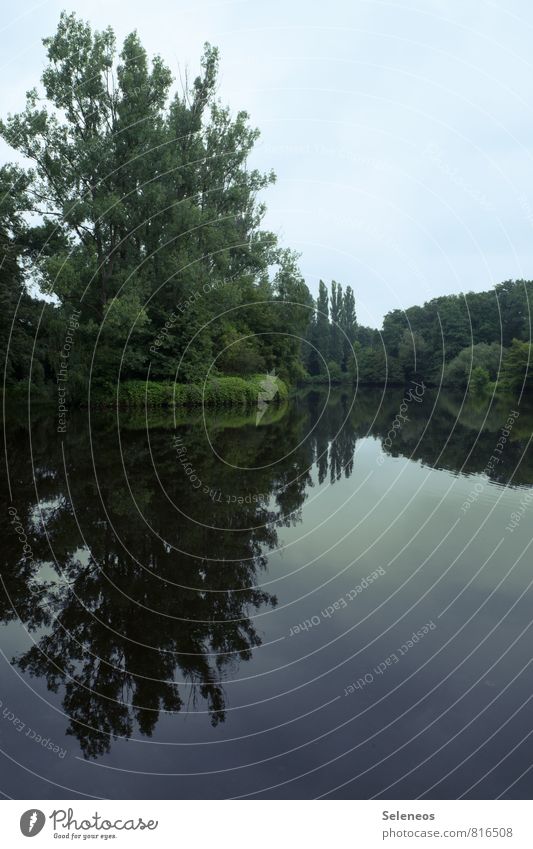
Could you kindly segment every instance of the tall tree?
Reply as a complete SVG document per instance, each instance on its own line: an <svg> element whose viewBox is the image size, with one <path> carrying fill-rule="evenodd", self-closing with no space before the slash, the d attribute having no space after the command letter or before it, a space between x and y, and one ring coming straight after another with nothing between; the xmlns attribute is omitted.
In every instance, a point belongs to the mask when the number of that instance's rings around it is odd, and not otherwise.
<svg viewBox="0 0 533 849"><path fill-rule="evenodd" d="M348 285L345 290L342 303L341 318L341 328L343 332L342 340L343 352L341 367L344 372L349 371L349 365L354 356L353 346L356 339L357 331L357 320L355 306L355 298L352 287Z"/></svg>
<svg viewBox="0 0 533 849"><path fill-rule="evenodd" d="M342 286L334 281L331 282L331 294L330 299L331 307L330 316L331 320L330 343L330 352L329 350L330 359L340 367L343 359L343 336L342 331L343 309L343 295Z"/></svg>
<svg viewBox="0 0 533 849"><path fill-rule="evenodd" d="M303 282L296 267L278 245L275 235L260 228L265 209L257 195L275 179L248 166L248 158L258 137L243 111L234 116L216 100L218 51L206 44L199 76L169 101L172 74L159 57L149 60L136 32L127 36L119 55L111 28L97 33L73 14L62 13L56 35L44 40L49 60L42 78L43 92L29 92L25 111L0 123L0 135L34 165L27 178L35 212L42 214L43 226L60 234L61 249L41 252L36 259L40 275L63 307L80 306L82 330L76 340L86 344L94 375L103 383L115 383L118 376L143 376L150 361L153 377L172 378L180 365L178 380L201 380L228 337L249 338L258 365L273 354L265 336L259 337L257 328L277 332L277 318L269 308L261 313L254 305L288 298L280 291L301 290ZM292 329L301 332L301 315L291 311Z"/></svg>
<svg viewBox="0 0 533 849"><path fill-rule="evenodd" d="M315 314L313 320L311 339L312 346L310 356L311 360L310 373L315 374L325 373L329 359L330 345L329 302L329 297L327 288L324 282L320 279L319 284L319 291L316 303Z"/></svg>
<svg viewBox="0 0 533 849"><path fill-rule="evenodd" d="M12 166L3 166L0 170L0 316L0 334L2 378L9 384L29 380L32 357L33 340L41 304L30 297L24 283L23 265L26 254L26 227L24 221L24 212L30 207L27 192L28 179L20 169ZM41 363L37 355L33 360L34 377L40 382L44 375Z"/></svg>

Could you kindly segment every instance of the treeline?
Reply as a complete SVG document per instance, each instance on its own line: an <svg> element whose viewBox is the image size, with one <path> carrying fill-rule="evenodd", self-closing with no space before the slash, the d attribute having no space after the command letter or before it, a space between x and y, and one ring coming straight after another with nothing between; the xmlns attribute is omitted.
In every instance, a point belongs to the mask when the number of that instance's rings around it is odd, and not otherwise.
<svg viewBox="0 0 533 849"><path fill-rule="evenodd" d="M248 161L258 136L244 111L234 116L217 99L218 52L206 44L199 76L174 93L172 75L159 56L150 61L136 33L128 35L118 53L112 29L97 33L75 16L62 13L56 35L44 40L48 57L40 91L29 91L25 110L0 122L0 135L29 165L0 167L0 330L7 386L44 395L62 382L70 402L113 397L119 382L146 381L200 385L214 376L244 377L274 372L291 385L304 381L402 384L410 380L482 391L494 383L504 390L529 389L532 281L508 281L487 292L439 297L419 306L386 314L381 331L358 325L354 290L333 281L328 289L322 280L314 301L298 268L297 255L280 245L274 233L262 228L265 207L257 196L274 181L274 175L251 168Z"/></svg>
<svg viewBox="0 0 533 849"><path fill-rule="evenodd" d="M300 342L308 323L313 303L292 252L280 246L275 235L261 227L265 209L257 194L273 182L275 176L249 167L248 158L259 135L243 111L234 116L217 99L218 50L206 44L200 76L172 95L172 74L158 56L150 61L136 33L127 36L119 54L111 28L97 33L77 17L63 13L55 36L44 40L48 56L41 92L29 91L25 110L0 122L0 136L29 163L28 169L5 165L0 172L0 237L3 261L0 270L3 350L9 350L6 371L8 384L30 383L36 389L55 383L62 367L68 367L68 392L71 400L85 397L89 384L102 393L112 390L119 380L144 379L198 383L215 374L244 375L273 370L287 378L301 374ZM65 335L74 314L77 327L66 356ZM44 300L30 297L29 290L45 292Z"/></svg>
<svg viewBox="0 0 533 849"><path fill-rule="evenodd" d="M531 307L533 292L533 281L518 280L501 283L489 291L439 297L431 300L422 306L414 306L404 311L396 309L385 316L382 332L382 354L376 356L378 363L386 352L389 375L392 380L400 382L420 378L429 383L463 389L468 386L479 392L494 382L501 391L531 389L531 376L528 370L531 347Z"/></svg>
<svg viewBox="0 0 533 849"><path fill-rule="evenodd" d="M467 386L478 393L495 385L499 391L530 391L533 387L530 365L533 288L533 281L519 280L498 284L490 291L438 297L420 306L391 311L385 316L381 330L357 325L354 298L350 287L343 293L341 285L332 282L330 292L321 280L315 314L308 330L308 350L305 361L308 372L318 382L356 380L363 384L378 385L386 384L401 385L413 380L464 390Z"/></svg>

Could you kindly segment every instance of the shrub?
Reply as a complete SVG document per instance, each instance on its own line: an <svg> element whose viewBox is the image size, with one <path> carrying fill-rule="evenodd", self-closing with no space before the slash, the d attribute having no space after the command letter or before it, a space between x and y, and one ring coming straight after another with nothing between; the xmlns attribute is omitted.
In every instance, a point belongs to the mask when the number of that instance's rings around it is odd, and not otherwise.
<svg viewBox="0 0 533 849"><path fill-rule="evenodd" d="M470 387L474 394L481 394L488 389L490 381L490 376L487 370L479 366L473 369L470 382Z"/></svg>
<svg viewBox="0 0 533 849"><path fill-rule="evenodd" d="M205 405L211 407L248 407L256 405L264 386L265 374L245 378L239 377L214 377L204 384L176 384L169 382L126 381L120 384L119 395L120 406L133 407L168 407L172 406L195 407ZM94 403L104 406L114 406L116 402L116 391L109 388L105 391L99 390L93 394ZM271 402L280 403L288 398L288 387L280 378L276 378L277 391Z"/></svg>

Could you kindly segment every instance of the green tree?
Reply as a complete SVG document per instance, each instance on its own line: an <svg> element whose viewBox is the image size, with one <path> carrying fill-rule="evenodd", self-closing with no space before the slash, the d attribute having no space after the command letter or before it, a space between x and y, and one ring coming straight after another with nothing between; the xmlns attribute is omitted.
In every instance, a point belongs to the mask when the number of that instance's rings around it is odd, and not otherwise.
<svg viewBox="0 0 533 849"><path fill-rule="evenodd" d="M342 303L341 318L341 328L343 332L342 339L343 353L341 366L343 372L348 372L350 364L354 357L353 346L355 342L357 333L357 321L355 305L355 297L352 288L348 285L345 290Z"/></svg>
<svg viewBox="0 0 533 849"><path fill-rule="evenodd" d="M280 330L279 313L269 303L285 302L285 330L296 335L306 333L302 309L288 305L290 300L306 303L310 297L293 258L277 244L275 235L260 228L265 210L257 195L273 182L275 176L249 167L248 158L259 136L244 111L234 116L216 100L218 51L206 44L199 76L170 100L171 73L158 56L150 61L136 33L128 34L118 55L113 30L95 31L73 14L62 13L56 35L44 40L48 57L40 91L29 92L25 110L0 123L0 135L33 165L26 178L34 212L42 217L34 239L54 238L55 248L34 253L34 271L58 299L61 311L81 307L81 328L75 343L84 347L86 364L100 383L114 384L120 378L145 376L149 362L153 378L201 381L227 339L258 337L251 345L254 362L293 368L295 347L265 341Z"/></svg>
<svg viewBox="0 0 533 849"><path fill-rule="evenodd" d="M330 348L329 300L328 290L324 282L320 279L319 284L319 291L316 303L316 308L309 329L310 350L309 355L308 368L310 375L326 374L326 364L329 360Z"/></svg>
<svg viewBox="0 0 533 849"><path fill-rule="evenodd" d="M329 352L331 360L335 362L341 367L344 350L342 329L343 315L343 295L342 286L334 281L332 281L331 286L330 302L331 306L330 311L330 347Z"/></svg>
<svg viewBox="0 0 533 849"><path fill-rule="evenodd" d="M45 303L31 296L25 283L25 271L29 257L28 233L23 214L32 207L27 192L28 178L20 169L13 166L3 166L0 170L0 340L2 355L2 373L8 386L20 383L24 388L30 381L40 386L46 377L46 345L42 342L48 328L45 316L41 316ZM43 329L40 341L34 346L39 323Z"/></svg>
<svg viewBox="0 0 533 849"><path fill-rule="evenodd" d="M501 375L500 388L504 390L510 390L514 392L520 392L524 390L529 394L533 389L533 370L532 366L533 354L531 343L513 339L511 346L505 353L502 366Z"/></svg>
<svg viewBox="0 0 533 849"><path fill-rule="evenodd" d="M480 395L488 388L490 381L490 376L487 370L479 366L478 366L473 369L470 382L470 387L474 394Z"/></svg>
<svg viewBox="0 0 533 849"><path fill-rule="evenodd" d="M447 365L443 377L444 384L456 388L464 389L472 378L475 369L481 369L486 372L491 380L497 380L502 363L502 349L500 345L494 342L489 345L482 343L464 349Z"/></svg>

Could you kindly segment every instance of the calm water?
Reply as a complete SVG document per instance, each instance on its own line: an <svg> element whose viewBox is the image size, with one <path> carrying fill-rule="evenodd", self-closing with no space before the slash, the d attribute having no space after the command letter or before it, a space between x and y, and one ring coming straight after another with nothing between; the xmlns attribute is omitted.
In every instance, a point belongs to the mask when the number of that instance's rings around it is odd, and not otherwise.
<svg viewBox="0 0 533 849"><path fill-rule="evenodd" d="M281 410L268 411L257 425L254 415L184 416L175 422L171 414L80 412L70 417L66 434L57 434L53 411L12 414L6 424L10 512L4 510L2 542L0 739L4 793L16 798L208 798L231 797L280 798L416 798L530 798L532 793L533 664L532 583L533 452L529 450L533 414L521 408L502 443L500 434L513 410L507 406L462 405L459 399L426 391L421 398L363 390L355 398L339 390L305 392Z"/></svg>

